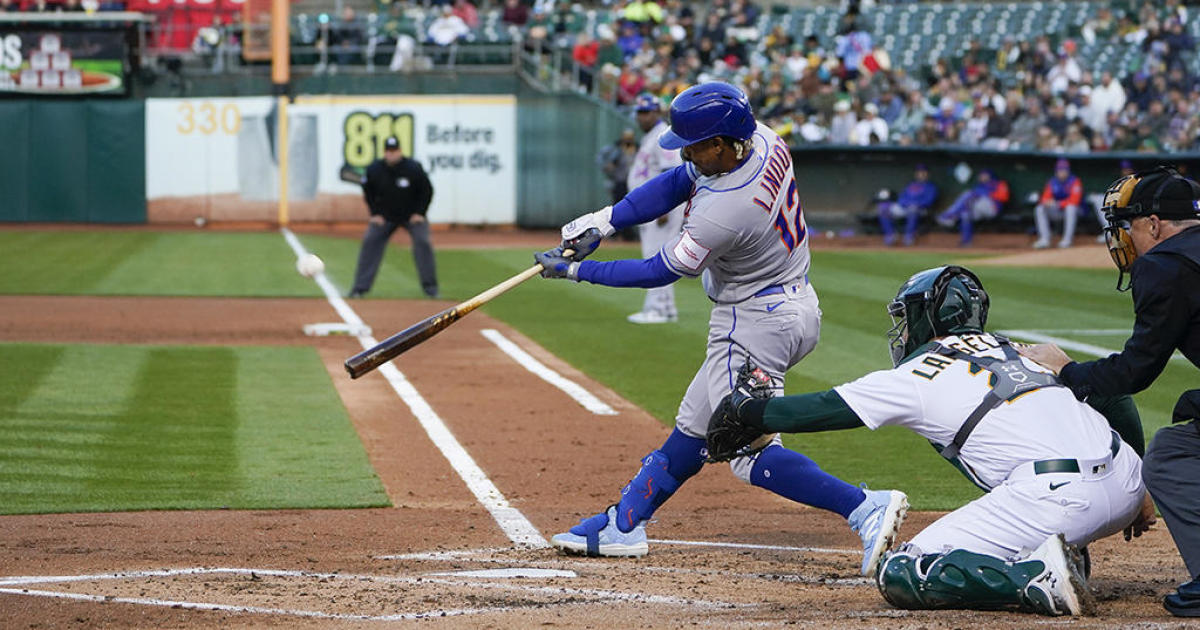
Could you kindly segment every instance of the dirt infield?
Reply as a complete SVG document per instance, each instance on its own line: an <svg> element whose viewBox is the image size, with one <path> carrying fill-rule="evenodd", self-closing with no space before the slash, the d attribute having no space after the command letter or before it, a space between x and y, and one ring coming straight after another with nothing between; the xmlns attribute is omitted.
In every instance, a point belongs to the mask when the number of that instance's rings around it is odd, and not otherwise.
<svg viewBox="0 0 1200 630"><path fill-rule="evenodd" d="M652 544L652 554L639 560L591 560L560 556L547 549L515 549L378 372L355 382L345 376L341 361L361 348L352 337L304 338L302 324L337 319L325 299L240 300L156 298L0 297L0 341L240 344L308 344L316 347L394 505L393 509L165 512L0 517L0 601L5 627L372 627L435 624L439 627L577 628L714 626L736 628L791 624L842 628L1035 626L1046 620L1009 613L907 612L890 609L858 573L858 541L840 518L740 484L723 466L704 471L659 512L650 536L677 542ZM503 495L547 538L614 499L642 455L659 445L667 431L660 423L495 320L477 312L396 363ZM1159 607L1159 597L1187 576L1162 525L1135 544L1111 539L1092 545L1100 616L1067 622L1077 628L1180 626ZM519 365L480 334L491 327L617 410L614 416L595 415ZM399 329L444 307L443 302L352 301L352 306L379 334ZM911 535L938 515L914 514L904 530Z"/></svg>

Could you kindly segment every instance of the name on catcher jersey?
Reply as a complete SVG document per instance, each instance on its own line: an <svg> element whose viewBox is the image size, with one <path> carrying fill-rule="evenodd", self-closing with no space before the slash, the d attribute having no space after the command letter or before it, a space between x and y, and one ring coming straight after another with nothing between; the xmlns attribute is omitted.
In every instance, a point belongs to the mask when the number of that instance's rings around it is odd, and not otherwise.
<svg viewBox="0 0 1200 630"><path fill-rule="evenodd" d="M753 152L736 170L713 176L701 176L689 162L687 168L694 181L693 194L686 207L682 232L660 250L667 264L677 274L695 277L707 271L705 286L710 298L719 303L740 302L769 286L795 283L807 274L810 260L806 226L795 180L791 156L786 142L767 126L759 123L752 138Z"/></svg>
<svg viewBox="0 0 1200 630"><path fill-rule="evenodd" d="M1023 463L1058 458L1099 459L1109 454L1113 436L1105 418L1087 404L1079 402L1066 387L1046 387L1013 397L989 412L971 432L957 458L969 475L989 489L997 486L1006 479L1014 468ZM834 389L870 430L892 425L907 427L936 445L946 446L952 442L956 433L993 385L991 372L934 352L915 355L894 369L874 372ZM999 342L990 334L969 334L942 338L941 344L975 356L1004 358ZM1030 370L1047 373L1046 369L1023 357L1021 362Z"/></svg>

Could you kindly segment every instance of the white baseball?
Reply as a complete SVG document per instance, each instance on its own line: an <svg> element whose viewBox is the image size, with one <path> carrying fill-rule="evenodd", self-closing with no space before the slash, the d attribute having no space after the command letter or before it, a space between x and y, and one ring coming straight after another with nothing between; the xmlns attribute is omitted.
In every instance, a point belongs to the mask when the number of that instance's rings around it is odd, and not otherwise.
<svg viewBox="0 0 1200 630"><path fill-rule="evenodd" d="M297 259L296 266L297 271L303 276L310 277L323 273L325 266L323 261L317 255L309 253Z"/></svg>

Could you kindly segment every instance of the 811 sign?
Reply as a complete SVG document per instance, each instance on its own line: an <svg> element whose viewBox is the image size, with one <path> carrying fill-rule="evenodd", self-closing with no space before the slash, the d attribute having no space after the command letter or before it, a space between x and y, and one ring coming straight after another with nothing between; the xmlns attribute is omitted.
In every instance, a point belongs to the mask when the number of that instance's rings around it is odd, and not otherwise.
<svg viewBox="0 0 1200 630"><path fill-rule="evenodd" d="M378 158L382 158L384 151L384 143L388 137L394 136L398 139L402 153L405 157L412 157L414 145L414 119L411 113L399 114L385 113L375 114L359 111L348 115L344 123L344 142L343 151L345 164L361 171Z"/></svg>

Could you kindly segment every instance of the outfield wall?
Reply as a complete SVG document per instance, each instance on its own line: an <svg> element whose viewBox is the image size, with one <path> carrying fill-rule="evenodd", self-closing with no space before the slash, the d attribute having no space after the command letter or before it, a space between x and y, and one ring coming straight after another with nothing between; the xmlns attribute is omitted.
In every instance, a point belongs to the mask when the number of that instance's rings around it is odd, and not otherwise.
<svg viewBox="0 0 1200 630"><path fill-rule="evenodd" d="M2 100L0 104L0 221L94 222L99 223L139 223L145 221L145 170L144 105L142 101L100 100L57 101L41 100Z"/></svg>

